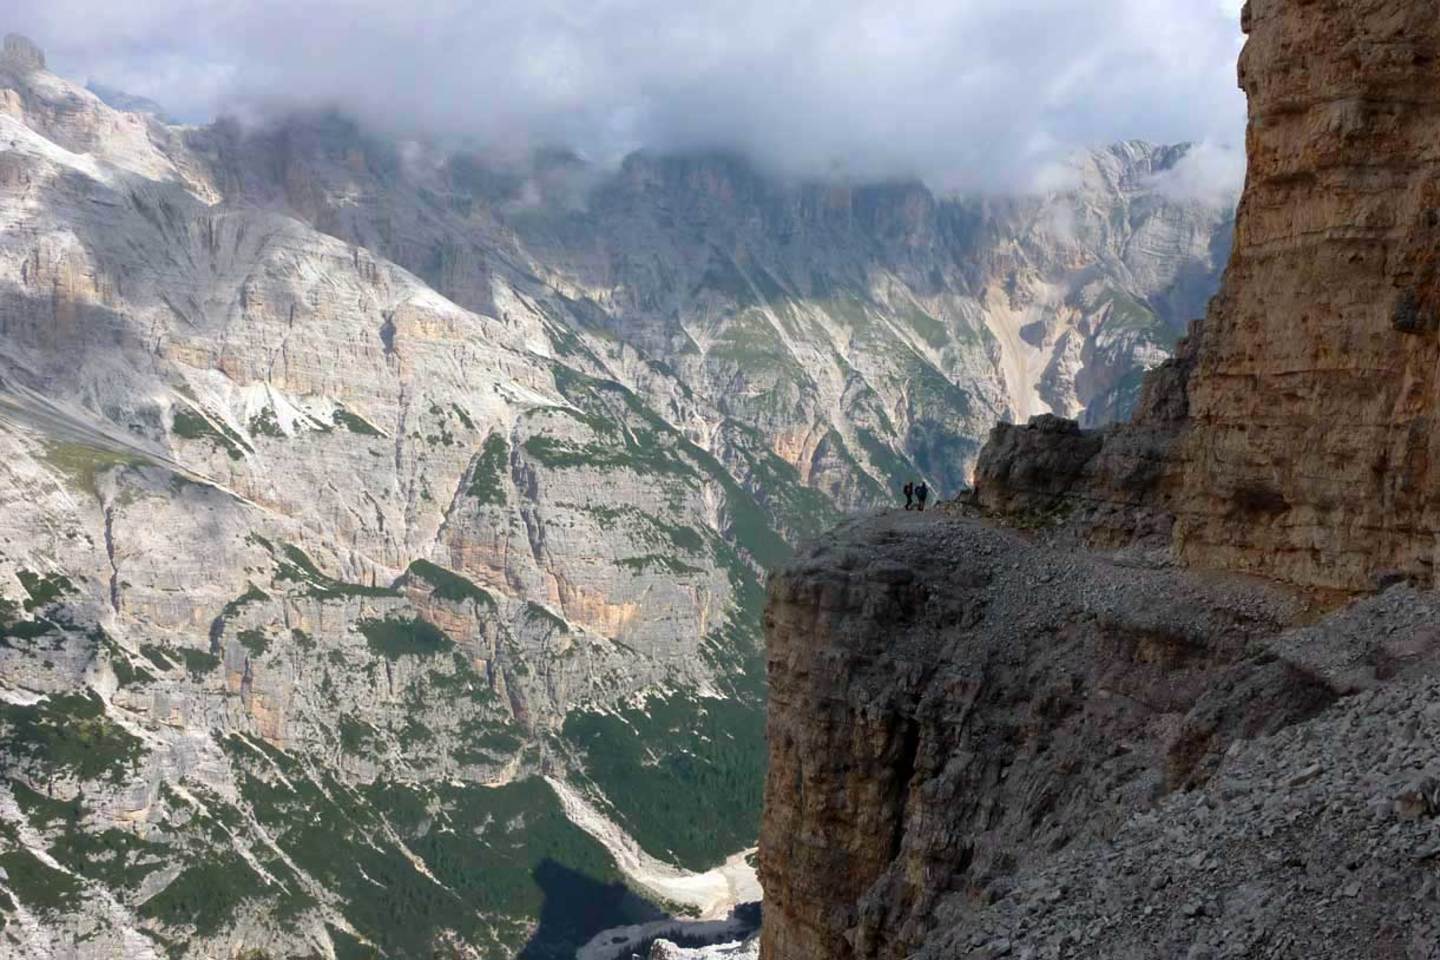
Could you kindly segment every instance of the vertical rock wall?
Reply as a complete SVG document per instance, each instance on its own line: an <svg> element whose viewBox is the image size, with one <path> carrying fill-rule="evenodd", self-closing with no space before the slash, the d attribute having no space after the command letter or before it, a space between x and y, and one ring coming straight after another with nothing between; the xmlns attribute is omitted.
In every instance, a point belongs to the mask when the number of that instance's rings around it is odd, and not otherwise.
<svg viewBox="0 0 1440 960"><path fill-rule="evenodd" d="M1240 80L1250 99L1249 180L1237 221L1237 242L1224 285L1194 343L1195 370L1189 386L1190 417L1177 541L1182 557L1195 565L1248 569L1323 586L1361 587L1386 567L1433 576L1437 495L1431 464L1437 457L1436 369L1440 303L1435 271L1440 240L1440 18L1433 3L1404 0L1251 0L1245 21L1251 37L1240 62Z"/></svg>
<svg viewBox="0 0 1440 960"><path fill-rule="evenodd" d="M1180 558L1192 565L1248 571L1313 586L1363 590L1379 575L1394 571L1433 580L1438 495L1430 465L1436 458L1436 365L1440 358L1440 289L1436 274L1440 235L1440 22L1433 4L1407 0L1250 0L1243 19L1250 37L1238 73L1250 100L1249 177L1237 218L1236 242L1222 290L1172 362L1153 375L1135 422L1105 433L1077 463L1074 439L1054 430L999 427L977 470L981 503L999 511L1080 505L1104 540L1123 540L1136 533L1137 516L1164 516ZM1051 441L1058 439L1069 447L1057 455Z"/></svg>

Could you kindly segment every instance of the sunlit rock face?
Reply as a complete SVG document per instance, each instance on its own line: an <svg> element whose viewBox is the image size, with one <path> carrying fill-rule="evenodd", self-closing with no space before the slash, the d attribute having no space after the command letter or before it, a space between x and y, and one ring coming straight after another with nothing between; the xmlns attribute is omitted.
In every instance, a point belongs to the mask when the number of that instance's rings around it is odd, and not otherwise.
<svg viewBox="0 0 1440 960"><path fill-rule="evenodd" d="M1129 143L1082 159L1060 192L1025 200L940 200L919 186L778 185L732 159L635 157L610 175L547 156L517 175L376 140L338 116L299 117L256 128L167 126L158 106L90 92L50 73L35 46L11 37L0 54L0 863L0 956L514 955L572 951L604 927L654 919L643 880L626 887L610 850L575 823L541 775L567 782L653 856L698 871L754 844L763 764L761 576L844 512L887 500L906 476L958 491L991 420L1046 408L1102 416L1124 407L1134 373L1163 356L1180 321L1202 302L1229 224L1224 207L1171 199L1161 183L1185 151ZM556 905L598 903L577 921Z"/></svg>
<svg viewBox="0 0 1440 960"><path fill-rule="evenodd" d="M1133 424L1112 431L1073 489L1076 505L1119 504L1122 519L1136 505L1169 515L1179 556L1194 565L1248 571L1330 589L1361 590L1392 574L1433 582L1437 506L1430 465L1435 459L1435 366L1440 315L1436 279L1440 155L1436 148L1437 109L1427 93L1435 85L1440 30L1426 5L1397 2L1307 3L1255 0L1244 18L1250 37L1240 63L1240 81L1250 98L1249 177L1236 224L1234 253L1219 295L1162 374L1153 378ZM1027 469L1004 430L980 467L982 500L1003 509L1013 493L1025 497Z"/></svg>

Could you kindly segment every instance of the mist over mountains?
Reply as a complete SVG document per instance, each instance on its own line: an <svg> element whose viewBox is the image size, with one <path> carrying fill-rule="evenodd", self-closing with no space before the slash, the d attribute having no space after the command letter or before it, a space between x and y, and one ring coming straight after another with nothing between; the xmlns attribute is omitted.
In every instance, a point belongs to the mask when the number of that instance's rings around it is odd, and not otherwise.
<svg viewBox="0 0 1440 960"><path fill-rule="evenodd" d="M0 57L0 843L0 957L282 955L563 957L608 928L673 912L720 915L754 887L743 853L755 840L763 766L762 579L801 542L849 513L892 502L905 479L925 478L940 496L960 491L993 422L1051 410L1102 422L1129 408L1145 368L1161 360L1213 290L1228 248L1233 206L1174 186L1197 148L1126 141L1075 156L1039 194L943 194L914 179L782 178L733 153L635 151L613 169L558 150L499 165L476 153L414 146L331 110L201 125L169 125L154 104L65 80L33 43L10 36Z"/></svg>
<svg viewBox="0 0 1440 960"><path fill-rule="evenodd" d="M939 193L1043 191L1048 173L1075 151L1136 136L1159 142L1197 141L1228 153L1228 168L1207 171L1238 190L1244 109L1233 74L1240 38L1238 0L1122 0L1102 4L1057 0L911 3L899 17L892 5L865 0L771 4L750 0L717 6L638 0L465 5L429 0L399 8L372 0L233 3L166 0L97 9L90 0L20 0L9 23L47 46L56 69L160 102L182 120L200 124L225 114L258 121L298 109L338 109L391 136L478 148L498 156L525 156L535 149L567 148L610 170L633 151L734 153L745 156L768 176L851 180L919 178Z"/></svg>

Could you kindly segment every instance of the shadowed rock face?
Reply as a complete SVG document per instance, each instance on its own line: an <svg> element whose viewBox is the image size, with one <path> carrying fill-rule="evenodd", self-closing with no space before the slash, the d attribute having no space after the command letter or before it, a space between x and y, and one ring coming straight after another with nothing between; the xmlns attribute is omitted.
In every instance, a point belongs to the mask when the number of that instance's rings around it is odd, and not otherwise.
<svg viewBox="0 0 1440 960"><path fill-rule="evenodd" d="M765 955L778 960L906 957L927 941L936 908L951 895L991 903L1054 851L1096 842L1167 793L1206 781L1233 740L1262 736L1308 718L1337 699L1336 690L1306 665L1262 652L1303 604L1278 590L1240 582L1200 582L1183 573L1121 567L1084 554L1051 550L974 522L901 514L840 528L772 579L766 620L770 668L770 767L761 842Z"/></svg>
<svg viewBox="0 0 1440 960"><path fill-rule="evenodd" d="M1440 27L1427 4L1382 0L1311 2L1252 0L1244 19L1250 38L1240 63L1240 80L1250 99L1249 178L1237 218L1236 242L1221 292L1171 364L1153 377L1134 423L1109 433L1095 462L1077 471L1065 494L1087 508L1107 539L1135 505L1174 514L1174 547L1192 565L1251 571L1306 584L1347 589L1367 588L1376 574L1391 570L1433 581L1437 506L1436 362L1440 357L1440 291L1436 274L1440 239ZM1012 461L1029 447L1001 430L978 469L982 504L1003 510L1032 494L1050 495L1024 480L1032 472ZM1118 521L1102 504L1123 504Z"/></svg>

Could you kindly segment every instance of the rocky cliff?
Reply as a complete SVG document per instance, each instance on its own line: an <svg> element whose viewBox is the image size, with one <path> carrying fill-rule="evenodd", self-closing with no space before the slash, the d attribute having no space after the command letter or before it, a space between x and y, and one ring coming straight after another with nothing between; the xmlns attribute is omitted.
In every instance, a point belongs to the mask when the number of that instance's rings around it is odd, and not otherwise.
<svg viewBox="0 0 1440 960"><path fill-rule="evenodd" d="M840 528L772 578L768 611L771 758L760 854L767 899L762 954L772 960L926 957L1435 957L1440 920L1435 721L1440 715L1430 452L1434 440L1436 56L1440 30L1432 5L1404 0L1250 0L1240 78L1251 100L1250 171L1223 289L1173 358L1149 376L1133 421L1095 433L1053 415L996 428L980 459L974 500L936 516L896 515Z"/></svg>
<svg viewBox="0 0 1440 960"><path fill-rule="evenodd" d="M851 506L873 504L911 473L952 489L965 478L990 420L1044 408L1099 416L1126 403L1138 370L1166 354L1181 316L1209 292L1230 225L1224 207L1175 199L1164 185L1186 150L1127 143L1078 159L1065 191L1015 200L939 199L919 185L779 185L732 158L638 156L611 175L550 154L515 171L374 136L334 114L190 127L165 123L162 108L56 77L35 45L13 36L0 52L0 957L565 956L613 925L648 929L664 910L715 913L753 888L742 851L754 842L763 770L762 574Z"/></svg>
<svg viewBox="0 0 1440 960"><path fill-rule="evenodd" d="M1262 582L1146 566L1132 557L1096 554L962 517L899 514L851 524L822 539L772 581L768 611L771 761L761 839L761 877L766 892L763 956L785 960L930 957L1433 957L1440 924L1440 889L1432 863L1440 844L1436 787L1440 652L1435 595L1403 586L1327 616L1306 595Z"/></svg>
<svg viewBox="0 0 1440 960"><path fill-rule="evenodd" d="M1436 520L1430 472L1435 436L1437 330L1440 326L1436 263L1440 159L1436 145L1440 31L1428 6L1383 0L1354 3L1305 3L1253 0L1244 14L1250 37L1240 64L1240 80L1250 100L1249 179L1237 218L1235 247L1220 293L1161 376L1153 377L1136 423L1093 438L1086 457L1047 448L1038 457L1070 461L1060 476L1034 469L1040 436L1015 436L1027 428L1001 428L978 476L982 503L999 511L1059 503L1096 514L1101 537L1112 537L1138 507L1173 522L1174 547L1185 561L1340 589L1367 589L1378 575L1397 573L1433 582Z"/></svg>

